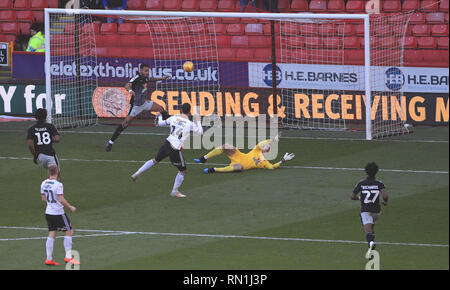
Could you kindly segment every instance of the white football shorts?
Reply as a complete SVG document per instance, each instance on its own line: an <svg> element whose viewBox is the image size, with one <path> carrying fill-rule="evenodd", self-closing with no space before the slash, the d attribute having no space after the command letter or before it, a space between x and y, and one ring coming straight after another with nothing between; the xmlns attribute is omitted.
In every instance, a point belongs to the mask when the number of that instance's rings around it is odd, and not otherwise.
<svg viewBox="0 0 450 290"><path fill-rule="evenodd" d="M361 212L360 217L361 215L361 220L363 225L370 224L376 224L376 222L381 214L381 212L379 213L365 212Z"/></svg>
<svg viewBox="0 0 450 290"><path fill-rule="evenodd" d="M141 112L146 111L150 111L153 105L153 101L146 100L143 105L137 106L133 106L130 113L129 114L130 116L135 117L141 113Z"/></svg>

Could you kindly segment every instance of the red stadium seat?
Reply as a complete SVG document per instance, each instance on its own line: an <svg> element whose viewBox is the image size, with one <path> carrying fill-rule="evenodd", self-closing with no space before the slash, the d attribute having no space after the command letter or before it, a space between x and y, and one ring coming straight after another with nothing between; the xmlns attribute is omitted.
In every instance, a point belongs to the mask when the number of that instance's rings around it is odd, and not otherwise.
<svg viewBox="0 0 450 290"><path fill-rule="evenodd" d="M144 23L138 23L136 26L136 34L144 34L149 35L150 31L148 25Z"/></svg>
<svg viewBox="0 0 450 290"><path fill-rule="evenodd" d="M5 23L1 23L1 29L2 33L11 34L19 34L20 31L19 26L17 22L3 22Z"/></svg>
<svg viewBox="0 0 450 290"><path fill-rule="evenodd" d="M328 12L333 13L338 13L345 12L345 1L343 0L330 0L328 3Z"/></svg>
<svg viewBox="0 0 450 290"><path fill-rule="evenodd" d="M215 34L220 35L225 34L227 33L226 28L227 30L227 25L220 23L216 23L214 24L209 24L208 27L208 32L211 34Z"/></svg>
<svg viewBox="0 0 450 290"><path fill-rule="evenodd" d="M177 11L181 10L182 1L180 0L164 0L163 3L163 10L172 11Z"/></svg>
<svg viewBox="0 0 450 290"><path fill-rule="evenodd" d="M34 0L32 1L31 2L31 9L35 10L39 10L50 7L48 5L48 1L46 0Z"/></svg>
<svg viewBox="0 0 450 290"><path fill-rule="evenodd" d="M48 0L48 7L51 8L58 8L59 4L59 0Z"/></svg>
<svg viewBox="0 0 450 290"><path fill-rule="evenodd" d="M300 30L301 35L317 35L318 32L317 25L311 24L302 24Z"/></svg>
<svg viewBox="0 0 450 290"><path fill-rule="evenodd" d="M318 26L318 34L322 36L327 36L336 34L335 33L335 26L331 24L322 24Z"/></svg>
<svg viewBox="0 0 450 290"><path fill-rule="evenodd" d="M404 53L404 64L407 66L419 66L423 64L423 50L405 50Z"/></svg>
<svg viewBox="0 0 450 290"><path fill-rule="evenodd" d="M414 25L412 28L412 34L415 36L429 36L431 32L431 26L426 24L421 24L423 25Z"/></svg>
<svg viewBox="0 0 450 290"><path fill-rule="evenodd" d="M122 34L117 37L120 39L119 44L120 46L125 47L135 47L138 40L138 36L134 34Z"/></svg>
<svg viewBox="0 0 450 290"><path fill-rule="evenodd" d="M184 23L174 23L170 24L170 29L173 35L180 35L187 34L189 33L189 29L188 24Z"/></svg>
<svg viewBox="0 0 450 290"><path fill-rule="evenodd" d="M9 22L14 22L16 19L16 11L10 10L1 10L0 13L0 21Z"/></svg>
<svg viewBox="0 0 450 290"><path fill-rule="evenodd" d="M431 34L434 36L449 36L449 28L448 24L440 24L436 25L433 25L431 30Z"/></svg>
<svg viewBox="0 0 450 290"><path fill-rule="evenodd" d="M95 22L91 22L93 23L85 23L83 26L82 32L85 33L93 33L98 34L100 31L99 23Z"/></svg>
<svg viewBox="0 0 450 290"><path fill-rule="evenodd" d="M354 27L354 31L355 35L360 36L364 36L364 25L362 24L357 24L352 27Z"/></svg>
<svg viewBox="0 0 450 290"><path fill-rule="evenodd" d="M102 35L102 41L103 45L108 46L106 47L112 46L116 46L120 43L119 38L117 34L104 34L106 35Z"/></svg>
<svg viewBox="0 0 450 290"><path fill-rule="evenodd" d="M43 23L44 21L44 11L40 10L34 10L34 14L35 20L36 22Z"/></svg>
<svg viewBox="0 0 450 290"><path fill-rule="evenodd" d="M249 38L248 36L240 35L236 35L231 37L231 47L236 47L234 48L243 47L247 48L249 45Z"/></svg>
<svg viewBox="0 0 450 290"><path fill-rule="evenodd" d="M219 0L217 4L217 10L221 12L228 12L235 11L235 0Z"/></svg>
<svg viewBox="0 0 450 290"><path fill-rule="evenodd" d="M413 36L408 36L404 38L404 48L407 49L416 49L418 45L417 40L417 38Z"/></svg>
<svg viewBox="0 0 450 290"><path fill-rule="evenodd" d="M18 25L19 25L20 33L23 34L29 34L30 32L30 30L31 22L19 22Z"/></svg>
<svg viewBox="0 0 450 290"><path fill-rule="evenodd" d="M443 49L444 49L448 50L449 48L449 37L439 37L437 41L438 48Z"/></svg>
<svg viewBox="0 0 450 290"><path fill-rule="evenodd" d="M426 18L426 22L430 24L441 24L445 23L445 13L439 12L435 12L433 13L427 13Z"/></svg>
<svg viewBox="0 0 450 290"><path fill-rule="evenodd" d="M200 0L199 5L199 10L201 11L208 12L212 12L216 11L217 7L217 1L215 0Z"/></svg>
<svg viewBox="0 0 450 290"><path fill-rule="evenodd" d="M419 0L406 0L408 1L403 1L402 8L403 11L411 11L419 9L419 4L420 6Z"/></svg>
<svg viewBox="0 0 450 290"><path fill-rule="evenodd" d="M352 13L364 13L365 11L365 2L358 0L348 0L346 4L346 11Z"/></svg>
<svg viewBox="0 0 450 290"><path fill-rule="evenodd" d="M230 61L235 60L236 49L232 48L218 48L218 56L220 60L225 61Z"/></svg>
<svg viewBox="0 0 450 290"><path fill-rule="evenodd" d="M288 23L283 23L281 27L281 33L284 35L299 35L300 26L299 25L295 23L291 23L287 22Z"/></svg>
<svg viewBox="0 0 450 290"><path fill-rule="evenodd" d="M235 24L228 24L227 27L227 34L232 35L240 35L244 34L244 25L239 23Z"/></svg>
<svg viewBox="0 0 450 290"><path fill-rule="evenodd" d="M445 23L449 23L449 14L448 11L445 15Z"/></svg>
<svg viewBox="0 0 450 290"><path fill-rule="evenodd" d="M242 18L229 17L226 17L222 18L222 23L227 24L239 23L241 19Z"/></svg>
<svg viewBox="0 0 450 290"><path fill-rule="evenodd" d="M115 23L104 23L101 25L100 32L103 34L113 34L117 33L117 24Z"/></svg>
<svg viewBox="0 0 450 290"><path fill-rule="evenodd" d="M425 62L429 67L429 65L433 66L448 67L448 63L449 57L448 52L440 50L422 50L424 63Z"/></svg>
<svg viewBox="0 0 450 290"><path fill-rule="evenodd" d="M17 21L24 22L34 22L34 15L33 11L29 10L19 10L21 11L17 11L16 15L17 19Z"/></svg>
<svg viewBox="0 0 450 290"><path fill-rule="evenodd" d="M203 34L205 33L207 28L204 23L193 23L189 25L189 29L190 33L195 35L196 34Z"/></svg>
<svg viewBox="0 0 450 290"><path fill-rule="evenodd" d="M324 48L338 49L342 47L342 39L339 37L328 37L323 39L323 44ZM347 47L346 44L348 43L344 43L345 47Z"/></svg>
<svg viewBox="0 0 450 290"><path fill-rule="evenodd" d="M254 50L249 48L238 48L236 52L236 60L246 62L251 61L253 58Z"/></svg>
<svg viewBox="0 0 450 290"><path fill-rule="evenodd" d="M254 53L253 57L255 61L260 62L270 62L271 60L272 54L272 50L269 48L258 48L254 50Z"/></svg>
<svg viewBox="0 0 450 290"><path fill-rule="evenodd" d="M437 41L435 37L419 37L418 40L418 47L420 48L429 49L433 49L437 47Z"/></svg>
<svg viewBox="0 0 450 290"><path fill-rule="evenodd" d="M446 12L450 11L449 10L449 0L442 0L440 3L439 11Z"/></svg>
<svg viewBox="0 0 450 290"><path fill-rule="evenodd" d="M181 10L186 11L198 11L199 9L199 0L183 0L181 8Z"/></svg>
<svg viewBox="0 0 450 290"><path fill-rule="evenodd" d="M152 25L151 28L154 33L154 34L159 35L169 35L170 33L170 27L168 24L164 23L156 23Z"/></svg>
<svg viewBox="0 0 450 290"><path fill-rule="evenodd" d="M144 10L146 5L146 4L145 0L128 0L127 3L127 9L130 10Z"/></svg>
<svg viewBox="0 0 450 290"><path fill-rule="evenodd" d="M4 0L0 1L0 10L7 10L12 9L13 5L13 1L11 0Z"/></svg>
<svg viewBox="0 0 450 290"><path fill-rule="evenodd" d="M439 10L439 1L433 0L422 0L421 3L420 8L427 12L434 12Z"/></svg>
<svg viewBox="0 0 450 290"><path fill-rule="evenodd" d="M271 38L267 36L249 36L248 39L248 46L254 48L266 48L271 47Z"/></svg>
<svg viewBox="0 0 450 290"><path fill-rule="evenodd" d="M163 9L163 0L147 0L145 6L145 10L158 10L158 11Z"/></svg>
<svg viewBox="0 0 450 290"><path fill-rule="evenodd" d="M142 35L137 35L136 41L138 46L151 47L153 46L153 42L152 38L148 35L140 34Z"/></svg>
<svg viewBox="0 0 450 290"><path fill-rule="evenodd" d="M401 1L399 0L386 0L388 1L384 1L382 5L382 11L391 13L394 12L399 12L402 10Z"/></svg>
<svg viewBox="0 0 450 290"><path fill-rule="evenodd" d="M288 0L279 0L278 3L278 7L277 7L279 12L291 12L290 1Z"/></svg>
<svg viewBox="0 0 450 290"><path fill-rule="evenodd" d="M360 38L356 36L351 36L349 37L345 37L344 40L344 46L345 48L358 49L360 48Z"/></svg>
<svg viewBox="0 0 450 290"><path fill-rule="evenodd" d="M346 25L341 25L336 28L336 32L341 35L348 36L354 35L354 25L353 25L349 23L344 24Z"/></svg>
<svg viewBox="0 0 450 290"><path fill-rule="evenodd" d="M14 3L14 9L21 10L25 10L30 8L30 0L15 0Z"/></svg>
<svg viewBox="0 0 450 290"><path fill-rule="evenodd" d="M425 13L413 13L411 16L410 20L410 24L424 24L426 21L426 17Z"/></svg>
<svg viewBox="0 0 450 290"><path fill-rule="evenodd" d="M126 54L126 50L120 47L112 46L110 47L108 47L108 54L111 56L118 57L122 56Z"/></svg>
<svg viewBox="0 0 450 290"><path fill-rule="evenodd" d="M127 22L120 24L118 28L118 33L121 34L134 34L136 31L136 27L135 23L132 23Z"/></svg>
<svg viewBox="0 0 450 290"><path fill-rule="evenodd" d="M218 35L216 38L216 42L218 47L230 47L231 45L231 36L225 35Z"/></svg>
<svg viewBox="0 0 450 290"><path fill-rule="evenodd" d="M364 50L358 49L360 50L345 50L344 53L344 60L345 64L350 65L363 65L364 63Z"/></svg>
<svg viewBox="0 0 450 290"><path fill-rule="evenodd" d="M245 34L250 35L263 35L263 24L259 23L250 23L245 25Z"/></svg>
<svg viewBox="0 0 450 290"><path fill-rule="evenodd" d="M325 0L311 0L311 2L309 4L309 11L313 12L324 13L327 11L327 1Z"/></svg>

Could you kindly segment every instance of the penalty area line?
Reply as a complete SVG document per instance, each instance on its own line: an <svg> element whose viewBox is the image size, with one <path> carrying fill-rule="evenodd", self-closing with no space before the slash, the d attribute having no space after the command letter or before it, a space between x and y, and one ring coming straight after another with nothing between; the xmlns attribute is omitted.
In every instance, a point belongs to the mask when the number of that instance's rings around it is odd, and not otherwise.
<svg viewBox="0 0 450 290"><path fill-rule="evenodd" d="M149 235L193 237L218 238L243 239L269 240L284 241L314 242L321 243L334 243L357 244L367 244L367 241L338 240L319 239L301 238L289 238L277 237L255 236L235 235L215 234L206 234L184 233L150 232L123 231L105 230L76 229L77 232L92 232L97 234L83 235L78 235L78 237L114 236L121 235ZM377 244L382 245L405 246L428 247L449 247L449 245L443 244L417 243L391 242L377 242ZM0 229L38 230L43 231L48 231L48 228L28 227L0 226ZM35 239L42 239L45 237L36 237L34 238L0 239L0 241L11 241L21 239L21 240L28 239L28 240Z"/></svg>

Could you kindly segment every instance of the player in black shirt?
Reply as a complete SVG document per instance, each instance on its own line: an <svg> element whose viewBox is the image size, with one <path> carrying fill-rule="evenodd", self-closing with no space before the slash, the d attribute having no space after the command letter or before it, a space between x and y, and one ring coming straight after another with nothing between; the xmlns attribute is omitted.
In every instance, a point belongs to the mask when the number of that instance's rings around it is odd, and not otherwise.
<svg viewBox="0 0 450 290"><path fill-rule="evenodd" d="M28 146L30 151L33 156L33 161L36 165L39 162L46 170L50 165L54 165L58 166L58 172L59 170L59 163L57 158L56 153L52 145L54 141L55 143L60 142L60 136L55 126L51 124L46 122L47 114L47 110L42 108L38 108L35 113L35 117L37 121L35 124L28 128L27 136Z"/></svg>
<svg viewBox="0 0 450 290"><path fill-rule="evenodd" d="M139 73L131 79L125 86L125 87L129 92L132 96L130 102L130 110L128 114L125 118L122 124L117 127L114 133L111 138L107 143L105 149L107 152L111 151L111 148L115 141L124 129L126 129L132 122L135 117L145 110L147 111L160 112L164 120L168 118L169 114L159 105L149 100L150 92L148 89L149 82L154 82L168 79L170 76L165 76L161 78L149 78L149 66L146 64L141 64Z"/></svg>
<svg viewBox="0 0 450 290"><path fill-rule="evenodd" d="M350 197L353 200L360 200L361 204L361 211L360 215L364 230L366 234L366 239L369 245L368 256L371 250L375 249L375 245L374 238L375 240L374 228L375 224L381 213L379 198L380 193L383 199L382 204L387 206L388 196L384 183L376 179L375 177L379 169L378 165L374 161L365 165L365 170L367 174L367 178L360 181L355 187ZM357 196L361 193L360 197Z"/></svg>

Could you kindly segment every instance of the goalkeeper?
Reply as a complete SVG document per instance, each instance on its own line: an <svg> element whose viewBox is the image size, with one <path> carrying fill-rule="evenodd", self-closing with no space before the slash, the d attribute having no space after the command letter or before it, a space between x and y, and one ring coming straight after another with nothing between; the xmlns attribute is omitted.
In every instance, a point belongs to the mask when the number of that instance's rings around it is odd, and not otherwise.
<svg viewBox="0 0 450 290"><path fill-rule="evenodd" d="M220 168L205 168L203 173L228 172L239 172L256 168L261 168L273 170L277 168L286 161L292 160L295 156L293 153L285 153L284 157L279 162L272 164L264 157L264 153L268 153L270 150L270 143L273 141L278 141L278 136L274 140L268 139L259 143L249 152L245 154L241 152L236 148L228 144L225 144L220 147L214 149L204 156L194 160L195 162L202 163L206 163L209 158L220 155L221 155L224 151L231 162L228 166Z"/></svg>

